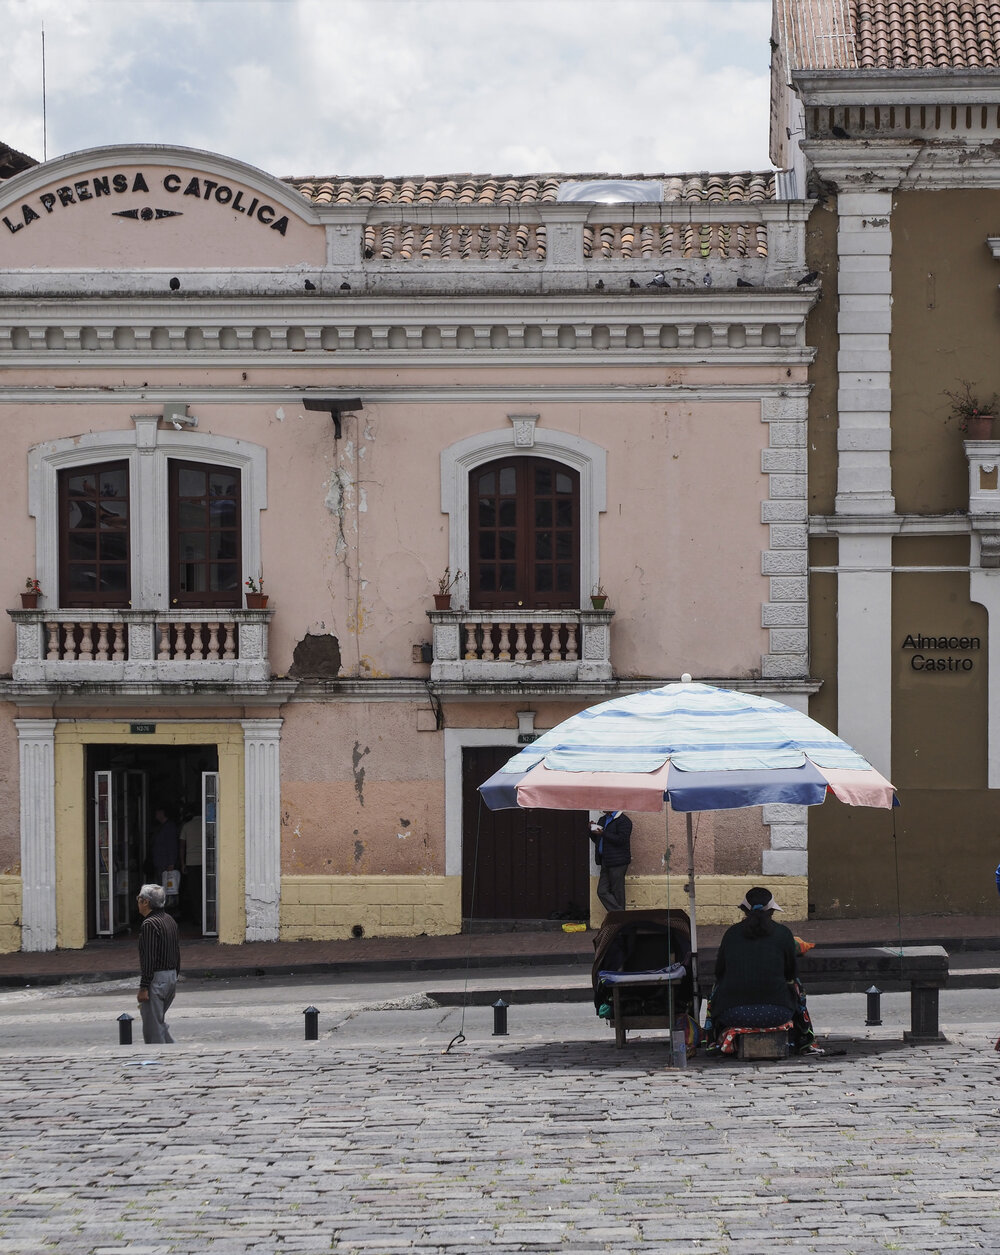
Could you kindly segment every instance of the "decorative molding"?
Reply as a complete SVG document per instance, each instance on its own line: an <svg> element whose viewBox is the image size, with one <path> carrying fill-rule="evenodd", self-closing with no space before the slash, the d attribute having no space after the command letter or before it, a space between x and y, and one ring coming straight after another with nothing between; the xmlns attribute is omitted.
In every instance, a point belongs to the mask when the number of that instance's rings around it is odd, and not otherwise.
<svg viewBox="0 0 1000 1255"><path fill-rule="evenodd" d="M606 449L571 433L546 427L537 429L532 447L522 450L524 456L550 459L574 468L580 476L580 588L589 590L598 582L600 570L599 551L599 514L606 510ZM469 474L476 466L511 455L514 434L509 428L474 434L449 446L441 452L441 512L449 516L449 568L464 573L455 588L455 600L460 605L468 605L469 537Z"/></svg>
<svg viewBox="0 0 1000 1255"><path fill-rule="evenodd" d="M267 189L268 196L307 222L319 224L322 220L315 206L293 187L275 176L232 157L210 151L173 145L126 144L103 146L80 150L31 167L0 185L0 209L22 201L36 191L60 180L72 181L74 175L101 170L115 166L136 166L193 169L214 173L227 180L237 181Z"/></svg>
<svg viewBox="0 0 1000 1255"><path fill-rule="evenodd" d="M810 384L747 382L743 383L675 385L645 384L525 384L520 381L507 385L427 385L415 384L361 388L367 405L411 404L468 405L473 403L522 404L540 402L577 404L612 399L617 403L740 402L809 395ZM0 386L0 403L15 404L104 405L154 405L177 396L177 388L120 388L110 392L99 388L79 388L68 392L56 386ZM307 412L296 405L309 389L268 386L248 387L184 388L189 406L271 404L292 408L303 417ZM358 388L341 390L345 396L357 396ZM332 395L331 390L324 389L323 396Z"/></svg>
<svg viewBox="0 0 1000 1255"><path fill-rule="evenodd" d="M158 429L153 416L138 415L133 430L90 432L32 446L28 461L28 512L36 521L35 570L43 588L55 590L59 587L58 546L58 471L95 462L124 461L129 463L133 605L142 610L169 610L169 534L162 521L167 517L167 458L177 458L230 466L241 471L243 569L255 571L260 568L259 515L267 504L266 473L267 449L247 441L184 430Z"/></svg>
<svg viewBox="0 0 1000 1255"><path fill-rule="evenodd" d="M19 745L20 812L22 897L21 922L21 949L25 951L51 951L57 947L55 789L54 747L56 719L15 719Z"/></svg>
<svg viewBox="0 0 1000 1255"><path fill-rule="evenodd" d="M534 446L535 432L535 426L539 418L538 414L508 414L508 419L513 425L514 446L518 448L530 448Z"/></svg>

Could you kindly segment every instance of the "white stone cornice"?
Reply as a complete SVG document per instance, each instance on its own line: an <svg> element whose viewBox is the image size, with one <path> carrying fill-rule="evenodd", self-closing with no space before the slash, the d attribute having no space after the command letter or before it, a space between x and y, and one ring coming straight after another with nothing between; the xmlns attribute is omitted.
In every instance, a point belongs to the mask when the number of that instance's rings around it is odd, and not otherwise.
<svg viewBox="0 0 1000 1255"><path fill-rule="evenodd" d="M968 516L955 514L930 516L911 514L857 514L853 515L812 515L809 520L809 535L820 536L847 535L893 535L924 536L969 534L970 522Z"/></svg>
<svg viewBox="0 0 1000 1255"><path fill-rule="evenodd" d="M486 402L520 404L605 401L643 403L747 401L753 399L809 396L810 384L770 383L753 382L697 385L578 383L570 385L532 384L521 381L510 385L445 386L439 384L366 387L362 384L321 389L323 396L357 396L360 391L367 405L389 405L399 403L468 404ZM97 388L68 389L57 387L0 386L0 404L121 405L129 408L142 404L156 405L178 397L179 387L124 387L108 390ZM202 385L183 388L183 396L192 408L200 404L274 404L294 407L301 398L318 389L319 385L295 388L285 386L213 387Z"/></svg>
<svg viewBox="0 0 1000 1255"><path fill-rule="evenodd" d="M818 106L929 105L945 104L982 105L1000 103L1000 76L995 68L973 69L948 69L919 70L795 70L791 81L806 108Z"/></svg>
<svg viewBox="0 0 1000 1255"><path fill-rule="evenodd" d="M713 321L787 321L805 318L816 301L816 291L796 284L799 269L783 287L702 286L700 269L696 284L663 290L628 290L626 277L621 291L521 294L492 290L443 296L437 292L392 292L306 298L288 289L199 291L174 299L165 292L143 289L117 295L112 291L73 289L87 277L79 272L45 272L63 285L49 292L19 288L19 276L44 282L39 272L0 272L0 294L19 299L0 302L0 326L51 326L80 320L93 327L198 325L203 326L305 325L321 319L323 324L397 325L401 320L400 298L405 295L407 323L499 325L514 320L558 319L567 323ZM277 283L287 272L260 272ZM219 278L235 274L231 271L212 273Z"/></svg>
<svg viewBox="0 0 1000 1255"><path fill-rule="evenodd" d="M875 138L859 143L848 143L838 140L804 140L800 145L808 161L822 178L831 182L840 190L877 192L895 189L905 178L921 154L924 145L907 141Z"/></svg>

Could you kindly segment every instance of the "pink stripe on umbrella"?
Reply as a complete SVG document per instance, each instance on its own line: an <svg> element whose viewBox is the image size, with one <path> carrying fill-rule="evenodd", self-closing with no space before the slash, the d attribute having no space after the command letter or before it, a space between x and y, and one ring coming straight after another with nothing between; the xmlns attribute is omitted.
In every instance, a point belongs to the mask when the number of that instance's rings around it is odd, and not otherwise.
<svg viewBox="0 0 1000 1255"><path fill-rule="evenodd" d="M826 768L817 766L817 769L826 780L830 789L839 800L847 804L890 809L893 805L895 791L892 784L873 768L866 770L840 769Z"/></svg>
<svg viewBox="0 0 1000 1255"><path fill-rule="evenodd" d="M544 808L590 810L663 811L669 763L650 773L633 773L553 771L541 763L527 773L517 788L518 805L523 808L539 807Z"/></svg>

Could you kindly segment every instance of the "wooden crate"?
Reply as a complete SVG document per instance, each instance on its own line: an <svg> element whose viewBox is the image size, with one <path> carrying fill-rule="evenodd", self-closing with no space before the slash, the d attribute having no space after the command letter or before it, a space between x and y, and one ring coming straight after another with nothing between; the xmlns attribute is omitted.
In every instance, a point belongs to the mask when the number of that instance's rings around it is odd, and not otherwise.
<svg viewBox="0 0 1000 1255"><path fill-rule="evenodd" d="M746 1060L774 1060L787 1058L789 1053L788 1029L769 1032L739 1034L737 1052L738 1058Z"/></svg>

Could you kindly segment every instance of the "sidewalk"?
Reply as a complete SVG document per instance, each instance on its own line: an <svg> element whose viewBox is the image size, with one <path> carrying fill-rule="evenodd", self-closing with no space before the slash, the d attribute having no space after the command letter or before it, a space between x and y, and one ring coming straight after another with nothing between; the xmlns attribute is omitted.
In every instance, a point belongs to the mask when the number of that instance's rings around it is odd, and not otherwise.
<svg viewBox="0 0 1000 1255"><path fill-rule="evenodd" d="M588 968L593 959L594 930L568 934L555 930L329 941L257 942L226 946L199 938L181 939L184 974L192 977L376 973L512 966L523 967L579 964ZM893 945L943 945L952 957L952 971L980 971L984 981L1000 967L1000 909L989 916L931 916L837 920L791 921L792 932L820 946ZM106 941L90 942L84 949L0 955L0 987L128 978L137 974L135 934ZM699 949L717 946L725 927L701 926L698 930Z"/></svg>

